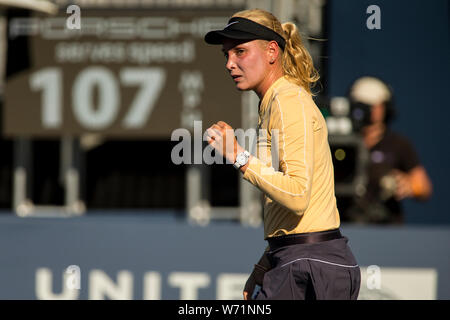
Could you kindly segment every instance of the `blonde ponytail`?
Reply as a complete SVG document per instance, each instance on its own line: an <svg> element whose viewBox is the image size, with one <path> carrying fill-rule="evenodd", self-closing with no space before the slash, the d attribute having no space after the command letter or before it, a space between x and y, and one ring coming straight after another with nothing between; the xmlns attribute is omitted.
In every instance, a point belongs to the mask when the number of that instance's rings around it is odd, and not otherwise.
<svg viewBox="0 0 450 320"><path fill-rule="evenodd" d="M319 80L320 76L314 66L311 56L303 44L302 40L297 28L294 24L289 22L282 25L276 17L269 12L259 9L251 9L238 12L232 16L246 18L269 28L281 35L286 41L286 45L284 49L282 60L283 72L286 77L291 81L304 88L310 93L316 82Z"/></svg>
<svg viewBox="0 0 450 320"><path fill-rule="evenodd" d="M283 54L283 69L284 73L290 80L303 87L311 94L311 89L320 78L319 74L313 65L313 61L311 56L303 44L301 37L296 26L292 23L288 22L281 25L284 32L284 36L286 41L286 45Z"/></svg>

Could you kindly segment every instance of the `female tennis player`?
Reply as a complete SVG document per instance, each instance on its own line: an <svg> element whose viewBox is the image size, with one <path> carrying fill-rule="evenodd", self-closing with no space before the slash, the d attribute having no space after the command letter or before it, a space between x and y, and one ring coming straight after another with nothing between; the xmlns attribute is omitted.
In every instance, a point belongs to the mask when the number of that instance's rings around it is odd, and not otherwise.
<svg viewBox="0 0 450 320"><path fill-rule="evenodd" d="M257 139L257 155L252 155L236 142L232 127L223 121L219 121L207 130L208 142L243 174L243 178L264 192L264 235L269 245L255 266L244 288L244 299L357 299L360 286L360 269L347 243L348 239L339 232L340 221L334 190L334 172L325 120L312 99L311 89L320 77L295 25L291 23L282 24L271 13L257 9L239 12L233 15L224 29L207 32L205 39L206 43L221 45L226 59L226 68L238 90L253 90L260 98L258 128L263 130L266 139ZM275 130L278 134L277 150L271 150L271 137ZM273 151L277 151L278 161L272 161Z"/></svg>

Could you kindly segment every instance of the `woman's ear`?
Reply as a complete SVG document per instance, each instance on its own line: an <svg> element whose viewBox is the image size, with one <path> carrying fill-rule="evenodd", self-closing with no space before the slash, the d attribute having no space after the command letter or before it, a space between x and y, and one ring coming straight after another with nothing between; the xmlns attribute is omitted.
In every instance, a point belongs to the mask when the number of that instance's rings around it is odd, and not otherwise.
<svg viewBox="0 0 450 320"><path fill-rule="evenodd" d="M277 59L279 52L279 47L277 42L272 40L268 44L268 48L267 46L268 51L269 59L270 64L273 64Z"/></svg>

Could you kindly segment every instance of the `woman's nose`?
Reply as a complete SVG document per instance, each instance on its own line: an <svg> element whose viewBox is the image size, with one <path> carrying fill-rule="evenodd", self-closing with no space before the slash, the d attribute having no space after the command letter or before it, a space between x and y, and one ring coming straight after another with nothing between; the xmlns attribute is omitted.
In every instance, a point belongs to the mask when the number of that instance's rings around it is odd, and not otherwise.
<svg viewBox="0 0 450 320"><path fill-rule="evenodd" d="M232 58L231 57L230 55L227 60L226 67L228 71L230 71L235 68L235 64Z"/></svg>

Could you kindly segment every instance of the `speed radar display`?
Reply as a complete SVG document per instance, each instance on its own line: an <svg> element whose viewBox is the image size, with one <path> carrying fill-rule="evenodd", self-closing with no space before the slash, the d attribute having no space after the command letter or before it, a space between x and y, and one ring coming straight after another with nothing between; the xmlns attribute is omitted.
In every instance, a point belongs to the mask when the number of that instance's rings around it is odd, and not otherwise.
<svg viewBox="0 0 450 320"><path fill-rule="evenodd" d="M31 17L13 18L8 22L8 36L11 41L26 36L30 57L30 67L7 77L3 121L3 134L7 136L31 136L50 137L96 133L113 137L147 137L168 138L175 129L189 126L185 119L200 120L207 126L219 120L225 121L236 127L241 127L240 97L225 69L225 64L219 48L204 43L203 36L209 30L223 27L232 12L224 10L197 13L187 10L156 11L147 9L133 10L81 10L81 30L71 30L66 28L67 13L62 12L56 17L36 15ZM9 46L10 56L14 57L15 46Z"/></svg>

